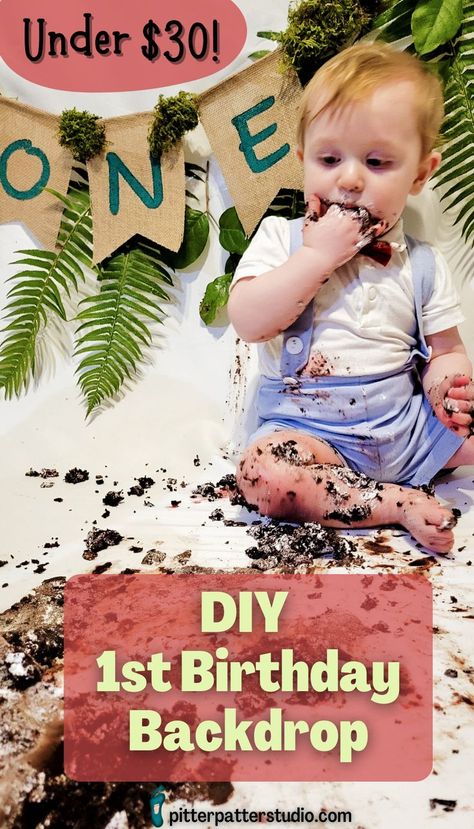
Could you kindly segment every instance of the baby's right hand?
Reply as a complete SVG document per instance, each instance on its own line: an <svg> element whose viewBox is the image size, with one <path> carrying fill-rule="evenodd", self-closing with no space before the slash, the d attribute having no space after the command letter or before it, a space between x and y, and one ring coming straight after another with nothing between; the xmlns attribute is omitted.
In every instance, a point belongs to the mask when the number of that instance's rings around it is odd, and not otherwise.
<svg viewBox="0 0 474 829"><path fill-rule="evenodd" d="M323 259L325 274L328 275L355 256L363 245L370 241L374 234L366 235L362 233L360 223L356 217L348 211L341 210L337 205L331 205L324 216L319 219L320 209L320 200L315 194L309 198L303 231L303 244L307 247L314 249Z"/></svg>

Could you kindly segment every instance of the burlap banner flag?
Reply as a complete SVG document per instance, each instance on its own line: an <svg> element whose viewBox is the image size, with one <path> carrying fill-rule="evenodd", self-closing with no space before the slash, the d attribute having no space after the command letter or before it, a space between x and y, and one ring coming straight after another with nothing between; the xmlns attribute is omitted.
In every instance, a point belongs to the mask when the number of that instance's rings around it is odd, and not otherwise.
<svg viewBox="0 0 474 829"><path fill-rule="evenodd" d="M51 188L61 193L67 192L73 161L71 153L59 145L57 135L59 117L0 96L0 223L15 221L23 222L27 227L47 249L54 249L63 208L62 202L43 188Z"/></svg>
<svg viewBox="0 0 474 829"><path fill-rule="evenodd" d="M105 153L92 159L88 164L94 235L94 263L100 262L130 238L137 233L173 251L179 250L184 231L185 193L184 154L180 144L159 161L151 159L148 148L147 133L154 113L140 113L105 120L107 144Z"/></svg>
<svg viewBox="0 0 474 829"><path fill-rule="evenodd" d="M296 113L301 90L297 77L292 71L282 74L279 69L280 55L279 50L234 75L200 96L200 117L227 184L245 232L250 234L275 196L282 187L302 189L302 173L300 164L295 155Z"/></svg>

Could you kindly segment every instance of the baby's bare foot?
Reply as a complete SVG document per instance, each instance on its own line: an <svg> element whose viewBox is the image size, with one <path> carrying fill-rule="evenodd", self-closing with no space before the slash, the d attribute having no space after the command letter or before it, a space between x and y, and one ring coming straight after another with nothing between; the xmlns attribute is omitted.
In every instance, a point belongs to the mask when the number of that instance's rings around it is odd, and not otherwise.
<svg viewBox="0 0 474 829"><path fill-rule="evenodd" d="M456 519L451 509L444 506L431 496L421 492L416 492L412 490L403 500L400 506L400 523L425 547L438 553L446 554L451 550L454 543L454 536L452 529L456 523Z"/></svg>

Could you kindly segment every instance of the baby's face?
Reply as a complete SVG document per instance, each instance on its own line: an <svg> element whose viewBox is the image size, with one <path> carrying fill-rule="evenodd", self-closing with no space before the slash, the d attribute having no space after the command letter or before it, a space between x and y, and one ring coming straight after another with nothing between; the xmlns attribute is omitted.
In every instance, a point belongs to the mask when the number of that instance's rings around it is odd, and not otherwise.
<svg viewBox="0 0 474 829"><path fill-rule="evenodd" d="M331 202L343 202L349 205L366 207L374 218L386 220L388 229L394 225L404 209L408 195L420 192L426 180L440 162L439 153L433 152L421 159L421 140L417 125L414 86L409 80L382 86L366 99L337 111L327 110L310 122L305 134L304 152L297 152L304 163L304 188L306 200L313 194Z"/></svg>

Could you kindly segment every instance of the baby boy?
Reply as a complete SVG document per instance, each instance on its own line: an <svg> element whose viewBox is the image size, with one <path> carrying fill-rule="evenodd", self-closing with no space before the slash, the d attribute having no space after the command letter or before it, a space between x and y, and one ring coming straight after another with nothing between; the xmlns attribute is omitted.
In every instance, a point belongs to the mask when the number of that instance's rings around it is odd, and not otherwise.
<svg viewBox="0 0 474 829"><path fill-rule="evenodd" d="M298 156L303 161L306 220L265 219L241 260L232 285L228 314L237 332L245 341L259 343L261 379L257 403L260 425L240 463L237 482L247 500L267 516L313 522L333 527L402 524L425 547L446 554L453 545L454 514L434 497L415 487L428 483L439 471L474 462L472 367L456 327L463 319L446 264L436 249L404 236L401 215L409 194L417 195L442 160L435 146L443 116L443 95L437 78L416 58L382 44L358 44L333 57L315 75L303 92L298 133Z"/></svg>

